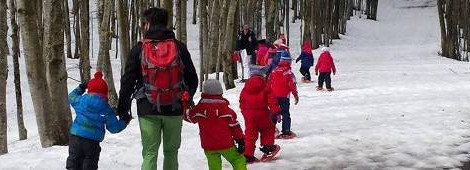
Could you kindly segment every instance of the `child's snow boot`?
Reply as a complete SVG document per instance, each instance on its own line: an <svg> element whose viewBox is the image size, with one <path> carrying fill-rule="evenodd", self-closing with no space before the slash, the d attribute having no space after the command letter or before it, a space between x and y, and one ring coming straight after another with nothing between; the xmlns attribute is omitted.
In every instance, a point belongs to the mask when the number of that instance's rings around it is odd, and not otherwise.
<svg viewBox="0 0 470 170"><path fill-rule="evenodd" d="M322 91L324 89L321 87L317 86L316 89L318 91Z"/></svg>
<svg viewBox="0 0 470 170"><path fill-rule="evenodd" d="M326 90L330 92L335 90L334 89L334 88L332 87Z"/></svg>

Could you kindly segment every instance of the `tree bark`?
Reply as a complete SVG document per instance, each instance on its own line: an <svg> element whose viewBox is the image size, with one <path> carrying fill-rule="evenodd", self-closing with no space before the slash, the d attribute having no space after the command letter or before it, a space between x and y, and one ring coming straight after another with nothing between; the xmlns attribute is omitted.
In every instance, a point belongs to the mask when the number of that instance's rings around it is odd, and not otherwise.
<svg viewBox="0 0 470 170"><path fill-rule="evenodd" d="M39 134L42 147L49 147L58 144L67 144L60 139L56 139L56 135L62 136L64 134L55 134L53 131L56 125L55 122L48 122L51 118L52 109L50 105L52 102L49 93L49 89L47 82L46 69L44 65L44 59L41 54L41 49L37 47L40 42L38 24L38 12L34 3L30 3L30 1L24 0L17 0L18 14L18 19L21 32L27 72L28 79L33 105L35 111ZM68 130L67 132L66 137L68 134Z"/></svg>
<svg viewBox="0 0 470 170"><path fill-rule="evenodd" d="M211 12L210 29L209 40L210 44L209 49L206 49L210 51L209 58L209 63L208 67L209 73L214 73L216 69L217 57L217 48L219 32L219 26L220 12L221 6L218 2L220 1L214 1Z"/></svg>
<svg viewBox="0 0 470 170"><path fill-rule="evenodd" d="M7 4L6 0L0 0L0 155L8 153L7 140L7 121L6 98L6 89L8 73L7 56L8 56L7 33L8 33L7 18Z"/></svg>
<svg viewBox="0 0 470 170"><path fill-rule="evenodd" d="M223 52L224 44L223 44L225 36L225 29L227 18L228 13L227 8L230 2L227 0L223 0L221 6L221 16L219 19L219 25L220 25L219 29L220 29L217 42L217 46L216 63L216 79L219 80L220 78L220 73L219 75L220 70L221 62L223 59Z"/></svg>
<svg viewBox="0 0 470 170"><path fill-rule="evenodd" d="M117 8L118 22L119 28L118 26L119 36L119 47L121 58L121 76L124 72L124 70L130 51L129 28L128 13L128 11L129 13L127 0L117 0Z"/></svg>
<svg viewBox="0 0 470 170"><path fill-rule="evenodd" d="M167 28L171 30L173 30L173 17L174 19L173 14L173 0L161 0L161 4L163 9L167 10L168 14L169 14L169 18Z"/></svg>
<svg viewBox="0 0 470 170"><path fill-rule="evenodd" d="M197 22L197 12L199 8L198 7L198 1L200 0L193 0L193 12L192 19L192 23L194 26Z"/></svg>
<svg viewBox="0 0 470 170"><path fill-rule="evenodd" d="M20 50L19 31L18 25L16 19L17 18L16 13L16 3L14 0L10 0L9 6L10 10L10 23L12 30L12 36L11 34L12 42L12 50L13 54L12 54L14 69L14 75L15 93L16 99L17 119L19 139L23 140L27 139L27 129L25 128L23 116L23 107L22 96L19 65Z"/></svg>
<svg viewBox="0 0 470 170"><path fill-rule="evenodd" d="M100 43L99 48L99 53L97 66L97 70L103 71L104 77L109 87L108 94L109 101L112 106L115 107L117 106L117 99L118 99L114 83L111 64L109 51L111 46L111 35L109 25L110 27L110 20L112 9L112 0L99 0L98 11L98 19L100 24L99 27L99 39Z"/></svg>
<svg viewBox="0 0 470 170"><path fill-rule="evenodd" d="M225 55L224 62L224 80L225 88L227 89L231 89L235 87L234 78L233 74L238 74L233 72L232 68L233 62L231 59L231 53L233 50L234 39L233 35L235 30L234 27L235 18L235 14L237 10L237 6L238 0L231 0L230 3L227 16L227 22L225 31L224 46Z"/></svg>
<svg viewBox="0 0 470 170"><path fill-rule="evenodd" d="M64 3L64 12L65 16L64 31L66 39L66 44L67 58L72 58L71 40L71 33L69 13L69 9L68 0L64 0L63 5Z"/></svg>
<svg viewBox="0 0 470 170"><path fill-rule="evenodd" d="M64 12L63 7L64 0L45 0L43 12L44 20L44 25L43 56L46 61L46 70L49 93L51 100L51 111L47 118L46 122L51 125L50 133L55 140L54 144L61 145L67 145L68 143L69 128L71 123L71 114L68 100L67 77L67 72L65 64L64 47L64 43L63 24L64 26L63 15Z"/></svg>
<svg viewBox="0 0 470 170"><path fill-rule="evenodd" d="M73 9L72 9L74 16L74 24L73 22L75 41L75 48L73 58L76 59L80 58L81 40L80 33L81 35L80 28L80 4L83 4L78 0L73 0Z"/></svg>
<svg viewBox="0 0 470 170"><path fill-rule="evenodd" d="M81 40L80 51L81 56L80 57L80 73L81 81L84 82L90 80L90 68L91 70L90 61L90 55L89 51L90 47L90 29L89 4L89 0L80 0L80 36Z"/></svg>

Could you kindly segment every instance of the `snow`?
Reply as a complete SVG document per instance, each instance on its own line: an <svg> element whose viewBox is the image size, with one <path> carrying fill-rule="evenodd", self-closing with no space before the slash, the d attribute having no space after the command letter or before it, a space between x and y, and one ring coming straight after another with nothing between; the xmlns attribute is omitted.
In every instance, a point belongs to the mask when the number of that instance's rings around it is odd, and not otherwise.
<svg viewBox="0 0 470 170"><path fill-rule="evenodd" d="M470 150L470 78L469 63L460 62L443 58L438 55L440 39L436 2L432 0L396 0L379 2L379 21L372 21L354 17L348 24L348 34L335 41L331 49L339 73L332 78L336 92L315 92L315 84L298 84L300 95L300 104L290 106L293 121L292 128L297 134L298 138L286 141L280 140L275 141L282 147L279 159L273 162L249 165L249 169L271 170L300 169L346 169L357 170L380 169L452 169L462 166L462 162L467 161ZM64 169L67 155L67 146L57 146L50 148L41 148L27 82L23 60L21 60L23 98L25 109L25 121L29 134L29 140L18 142L14 100L13 74L10 70L8 85L9 154L0 156L0 169ZM118 134L107 134L102 145L100 169L139 169L142 160L139 128L137 120L133 120L127 129ZM200 145L198 129L196 125L183 123L182 143L179 155L180 170L207 169L206 160ZM199 65L198 36L197 26L188 24L188 48L193 56L196 67ZM237 84L238 88L224 92L225 97L231 102L233 108L239 115L239 120L243 122L238 105L238 96L244 84ZM291 24L291 43L293 56L297 56L300 52L298 27L300 23ZM78 60L67 60L70 77L78 78ZM119 90L119 80L120 61L112 58L116 84ZM69 92L79 83L69 79ZM297 71L301 64L296 64L293 69L297 77L302 77ZM163 155L160 150L159 167L161 167ZM230 169L230 165L224 161L224 169ZM420 6L431 6L424 8L407 8ZM314 55L318 56L320 50L315 50ZM13 67L10 59L9 68Z"/></svg>

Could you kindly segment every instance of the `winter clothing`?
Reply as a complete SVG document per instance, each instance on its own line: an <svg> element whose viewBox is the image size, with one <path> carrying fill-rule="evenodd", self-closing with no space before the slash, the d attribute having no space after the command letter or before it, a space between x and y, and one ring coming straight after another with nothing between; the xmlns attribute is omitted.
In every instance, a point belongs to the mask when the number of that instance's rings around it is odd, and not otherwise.
<svg viewBox="0 0 470 170"><path fill-rule="evenodd" d="M98 169L98 163L101 149L100 145L98 141L92 140L77 136L71 135L69 139L69 155L66 162L66 169L71 170L94 170Z"/></svg>
<svg viewBox="0 0 470 170"><path fill-rule="evenodd" d="M245 121L245 146L246 146L244 154L247 157L253 157L256 146L255 143L258 137L259 132L261 136L261 146L273 145L274 143L275 124L271 120L271 116L279 114L280 110L279 106L275 98L270 95L270 88L267 87L267 83L264 77L260 76L253 76L246 82L244 87L240 95L240 108L244 117Z"/></svg>
<svg viewBox="0 0 470 170"><path fill-rule="evenodd" d="M202 93L204 93L210 95L221 95L223 94L223 90L221 85L219 81L214 79L209 79L205 81L202 89Z"/></svg>
<svg viewBox="0 0 470 170"><path fill-rule="evenodd" d="M150 102L144 92L145 92L141 67L142 65L141 61L142 43L140 42L134 46L126 63L124 74L121 78L121 88L119 94L118 113L121 115L127 115L130 110L133 97L137 99L137 110L139 117L139 121L143 148L142 155L143 157L142 170L155 170L157 165L158 152L160 142L163 137L164 162L163 169L167 170L178 169L178 151L181 141L181 128L182 124L181 115L183 115L183 103L179 101L171 105L160 105L160 109ZM184 66L183 70L183 80L190 97L188 102L193 103L193 96L197 90L198 82L198 77L189 53L185 44L177 40L175 40L178 49L179 59ZM145 35L143 39L160 40L176 39L173 32L164 27L155 26L150 28Z"/></svg>
<svg viewBox="0 0 470 170"><path fill-rule="evenodd" d="M271 74L269 78L269 86L271 87L274 97L276 97L279 104L281 108L282 120L282 132L290 132L290 126L291 122L289 110L289 101L290 93L294 94L294 98L298 99L298 94L297 90L295 77L291 71L290 63L285 61L281 61L278 66Z"/></svg>
<svg viewBox="0 0 470 170"><path fill-rule="evenodd" d="M293 73L291 71L290 63L285 61L281 61L278 66L271 74L269 78L270 86L272 90L274 97L288 97L291 92L294 96L298 96L295 77Z"/></svg>
<svg viewBox="0 0 470 170"><path fill-rule="evenodd" d="M268 63L268 54L269 48L265 42L266 41L262 41L258 43L258 51L256 55L256 63L257 65L266 66Z"/></svg>
<svg viewBox="0 0 470 170"><path fill-rule="evenodd" d="M201 99L197 105L188 113L183 116L185 120L191 123L198 123L200 131L201 146L205 151L206 156L208 160L208 165L210 170L218 170L222 169L221 160L221 155L231 163L234 169L246 170L246 165L245 158L240 154L244 149L244 136L235 112L229 108L229 102L220 95L211 95L203 93L201 95ZM235 146L234 140L236 141L238 148L233 147ZM207 82L203 85L206 86Z"/></svg>
<svg viewBox="0 0 470 170"><path fill-rule="evenodd" d="M245 30L243 30L238 33L236 48L237 51L245 49L247 50L247 55L253 56L257 55L255 53L255 50L257 50L257 40L255 34L250 30L249 30L245 32ZM255 64L257 63L253 63L257 60L251 60L254 62L251 64Z"/></svg>
<svg viewBox="0 0 470 170"><path fill-rule="evenodd" d="M306 41L303 45L302 47L302 51L300 55L296 60L296 63L300 61L301 61L301 66L300 71L303 76L303 79L309 81L311 81L310 68L311 67L313 66L314 62L311 45L310 41Z"/></svg>
<svg viewBox="0 0 470 170"><path fill-rule="evenodd" d="M323 88L323 84L324 82L326 83L326 87L327 89L331 89L332 88L331 85L331 72L323 72L325 73L320 73L320 75L318 77L318 86L319 88Z"/></svg>
<svg viewBox="0 0 470 170"><path fill-rule="evenodd" d="M244 157L240 154L237 152L236 148L232 147L231 148L223 150L216 151L212 151L206 150L204 151L208 161L209 170L222 170L222 163L221 156L223 156L232 166L233 170L247 170L245 157Z"/></svg>
<svg viewBox="0 0 470 170"><path fill-rule="evenodd" d="M277 99L279 104L281 108L282 120L282 129L281 131L283 134L291 132L290 131L291 125L290 110L289 112L290 103L290 99L286 97L278 97Z"/></svg>
<svg viewBox="0 0 470 170"><path fill-rule="evenodd" d="M108 92L108 86L105 80L102 79L103 75L102 72L99 71L94 74L94 78L89 81L87 86L88 90L88 93L95 93L106 98L107 100Z"/></svg>
<svg viewBox="0 0 470 170"><path fill-rule="evenodd" d="M164 157L163 168L165 170L178 170L178 149L180 148L181 140L182 120L181 116L173 116L151 115L145 115L139 117L139 122L141 134L141 138L143 147L142 151L143 161L141 168L143 170L153 170L157 169L157 164L158 152L162 139L163 141L163 153Z"/></svg>
<svg viewBox="0 0 470 170"><path fill-rule="evenodd" d="M152 103L150 103L144 93L143 86L143 79L141 69L141 60L140 56L142 48L142 43L139 42L136 46L134 46L130 53L130 57L128 58L123 76L121 78L121 88L119 93L118 114L127 114L131 108L132 96L138 89L138 92L134 95L137 100L137 109L138 115L155 115L176 116L184 114L181 108L175 108L171 105L162 105L160 113ZM180 58L184 66L183 73L184 71L184 82L191 96L190 103L192 103L192 97L197 90L198 82L198 77L189 53L186 47L186 45L179 41L176 41L178 47ZM175 39L175 35L172 31L165 28L157 27L152 27L143 38L147 39L160 40ZM178 102L177 105L182 104Z"/></svg>
<svg viewBox="0 0 470 170"><path fill-rule="evenodd" d="M112 133L117 133L121 131L126 127L126 123L122 120L118 120L113 110L104 97L95 93L89 93L82 96L85 91L79 87L71 92L68 97L69 102L75 110L76 114L76 118L71 126L70 133L74 135L93 140L100 142L104 139L105 132L105 128Z"/></svg>
<svg viewBox="0 0 470 170"><path fill-rule="evenodd" d="M315 71L316 73L321 72L319 73L333 72L334 75L336 72L336 70L334 62L332 57L329 51L324 51L320 56L315 67Z"/></svg>
<svg viewBox="0 0 470 170"><path fill-rule="evenodd" d="M242 61L241 60L242 72L242 80L248 79L250 75L250 71L249 69L251 61L255 61L251 59L252 57L252 55L248 55L246 49L242 49L241 51L240 49L240 54Z"/></svg>
<svg viewBox="0 0 470 170"><path fill-rule="evenodd" d="M303 76L304 80L311 81L310 68L311 67L307 67L301 66L300 71L300 72Z"/></svg>
<svg viewBox="0 0 470 170"><path fill-rule="evenodd" d="M274 41L273 45L277 48L279 49L283 49L288 50L289 48L286 44L285 40L281 39L277 39L279 40Z"/></svg>
<svg viewBox="0 0 470 170"><path fill-rule="evenodd" d="M201 145L203 149L208 150L222 150L230 148L234 146L234 140L240 139L244 139L243 133L239 123L237 120L237 115L233 110L229 108L229 102L224 98L220 95L209 95L202 92L201 99L199 102L189 113L184 116L185 120L192 123L198 123L200 131Z"/></svg>

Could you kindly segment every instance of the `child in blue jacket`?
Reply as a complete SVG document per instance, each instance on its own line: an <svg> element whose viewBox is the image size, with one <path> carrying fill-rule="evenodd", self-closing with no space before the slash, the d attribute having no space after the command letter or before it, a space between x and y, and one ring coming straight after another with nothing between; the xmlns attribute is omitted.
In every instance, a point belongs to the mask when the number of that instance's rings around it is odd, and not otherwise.
<svg viewBox="0 0 470 170"><path fill-rule="evenodd" d="M301 61L301 66L300 71L303 76L302 81L308 83L312 82L311 81L311 75L309 69L313 66L314 62L314 60L312 52L311 43L310 41L306 41L302 46L302 51L300 55L296 60L296 64L299 61Z"/></svg>
<svg viewBox="0 0 470 170"><path fill-rule="evenodd" d="M94 170L98 169L98 162L101 149L99 143L103 140L106 129L112 133L118 133L124 129L130 121L131 117L122 117L120 121L116 118L116 114L108 103L108 87L106 83L102 78L102 73L98 71L88 83L82 83L70 93L68 98L69 102L76 112L76 117L70 129L69 150L69 155L66 164L66 169L80 170L85 169L90 170ZM88 87L88 93L84 95L85 91Z"/></svg>

